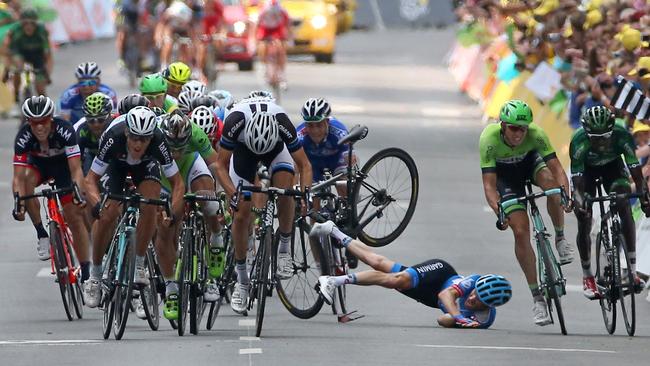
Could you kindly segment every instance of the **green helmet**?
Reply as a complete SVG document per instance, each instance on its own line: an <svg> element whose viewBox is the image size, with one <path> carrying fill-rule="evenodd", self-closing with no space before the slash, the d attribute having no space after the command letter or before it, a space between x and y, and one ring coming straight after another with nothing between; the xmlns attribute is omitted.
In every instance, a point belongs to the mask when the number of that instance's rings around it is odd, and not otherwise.
<svg viewBox="0 0 650 366"><path fill-rule="evenodd" d="M600 134L612 131L615 123L615 116L606 106L595 106L585 110L581 116L580 121L585 131L592 134Z"/></svg>
<svg viewBox="0 0 650 366"><path fill-rule="evenodd" d="M106 116L110 114L113 108L112 102L110 97L103 93L99 92L95 92L86 98L83 105L83 112L86 117L101 117Z"/></svg>
<svg viewBox="0 0 650 366"><path fill-rule="evenodd" d="M167 82L161 75L156 73L143 77L139 85L139 89L141 94L158 94L167 92Z"/></svg>
<svg viewBox="0 0 650 366"><path fill-rule="evenodd" d="M531 108L524 102L520 100L511 100L506 102L501 109L499 116L500 121L510 124L515 125L527 127L533 120L533 116Z"/></svg>

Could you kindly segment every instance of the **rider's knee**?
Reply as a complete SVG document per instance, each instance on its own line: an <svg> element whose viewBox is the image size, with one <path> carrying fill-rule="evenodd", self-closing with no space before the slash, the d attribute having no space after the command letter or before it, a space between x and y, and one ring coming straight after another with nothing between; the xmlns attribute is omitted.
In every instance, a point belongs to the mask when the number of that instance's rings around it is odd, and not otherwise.
<svg viewBox="0 0 650 366"><path fill-rule="evenodd" d="M397 273L396 273L391 276L391 288L397 289L400 290L406 290L411 288L412 287L412 283L410 275L406 272L405 271Z"/></svg>

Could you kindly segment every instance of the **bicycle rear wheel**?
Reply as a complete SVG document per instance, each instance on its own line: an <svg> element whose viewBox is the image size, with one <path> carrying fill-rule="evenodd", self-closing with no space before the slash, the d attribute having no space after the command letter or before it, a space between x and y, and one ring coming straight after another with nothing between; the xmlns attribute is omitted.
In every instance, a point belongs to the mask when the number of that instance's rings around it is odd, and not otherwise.
<svg viewBox="0 0 650 366"><path fill-rule="evenodd" d="M192 231L188 229L184 229L182 237L180 260L177 265L178 292L179 304L177 326L178 335L182 337L185 333L188 315L189 299L191 295L192 251L193 235Z"/></svg>
<svg viewBox="0 0 650 366"><path fill-rule="evenodd" d="M616 253L613 257L616 261L617 265L615 265L618 279L617 284L619 286L618 294L620 306L627 332L629 336L634 336L635 332L636 320L635 297L634 274L630 269L631 268L627 249L627 245L624 236L619 232L613 237ZM623 265L628 270L623 270Z"/></svg>
<svg viewBox="0 0 650 366"><path fill-rule="evenodd" d="M271 252L271 246L273 242L273 235L271 230L267 229L263 236L259 250L260 252L258 258L260 262L257 268L256 282L257 280L256 293L257 306L256 313L256 337L260 337L262 329L264 316L266 299L268 292L269 270L272 255Z"/></svg>
<svg viewBox="0 0 650 366"><path fill-rule="evenodd" d="M616 303L617 299L615 282L613 276L611 257L612 252L609 235L609 230L606 228L601 228L596 240L596 272L595 277L597 286L601 295L599 302L605 326L609 334L614 334L616 327Z"/></svg>
<svg viewBox="0 0 650 366"><path fill-rule="evenodd" d="M83 291L81 285L81 271L79 263L72 245L72 234L67 228L63 236L64 251L69 255L66 257L66 264L68 271L72 270L73 272L68 272L69 284L68 290L69 292L69 297L72 301L75 314L78 319L83 319L83 308L84 304L83 295ZM69 257L69 262L68 264L67 257Z"/></svg>
<svg viewBox="0 0 650 366"><path fill-rule="evenodd" d="M206 304L203 300L203 295L205 290L208 277L208 271L205 256L206 245L205 228L201 220L196 220L200 228L194 238L198 239L195 243L192 256L193 260L192 283L191 287L189 308L190 322L190 333L196 335L198 334L201 321L205 311Z"/></svg>
<svg viewBox="0 0 650 366"><path fill-rule="evenodd" d="M116 340L120 340L123 336L131 308L131 302L134 284L135 258L135 228L127 228L124 232L124 251L120 260L118 257L118 262L121 266L117 285L115 291L114 303L115 305L114 333Z"/></svg>
<svg viewBox="0 0 650 366"><path fill-rule="evenodd" d="M419 178L416 164L409 154L400 148L388 148L378 152L369 159L360 171L365 177L356 181L353 193L353 204L354 215L361 224L370 219L359 234L359 239L368 245L374 247L384 246L392 242L404 231L413 215L417 202L419 187Z"/></svg>
<svg viewBox="0 0 650 366"><path fill-rule="evenodd" d="M63 246L63 241L60 229L57 223L52 221L49 225L50 245L51 254L55 269L56 281L59 287L61 297L66 315L69 321L73 321L73 315L71 307L72 303L72 298L68 290L69 280L67 263Z"/></svg>
<svg viewBox="0 0 650 366"><path fill-rule="evenodd" d="M147 268L149 280L149 284L140 288L140 298L146 315L146 319L152 331L158 330L160 317L159 306L160 300L158 292L158 281L155 268L155 259L151 248L148 248L145 259L145 268Z"/></svg>
<svg viewBox="0 0 650 366"><path fill-rule="evenodd" d="M115 310L115 304L116 302L114 298L116 293L115 278L117 263L116 239L112 240L106 259L106 260L103 264L104 268L104 272L102 276L101 285L101 307L103 311L103 338L108 339L110 335L113 325Z"/></svg>
<svg viewBox="0 0 650 366"><path fill-rule="evenodd" d="M311 240L308 235L310 227L304 219L299 219L293 227L294 232L291 241L291 252L294 269L293 276L285 280L279 279L277 282L277 292L280 299L285 308L293 315L301 319L309 319L316 315L322 308L324 301L316 289L318 282L318 278L323 272L324 268L326 273L327 263L326 258L323 254L321 244L316 240ZM275 240L280 240L278 236Z"/></svg>

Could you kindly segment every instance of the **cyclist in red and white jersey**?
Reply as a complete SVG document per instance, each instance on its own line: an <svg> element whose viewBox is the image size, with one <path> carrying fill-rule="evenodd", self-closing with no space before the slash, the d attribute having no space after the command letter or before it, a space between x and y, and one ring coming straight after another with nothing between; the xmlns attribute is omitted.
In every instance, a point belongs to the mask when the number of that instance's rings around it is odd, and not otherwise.
<svg viewBox="0 0 650 366"><path fill-rule="evenodd" d="M281 46L281 50L278 64L281 70L285 70L286 61L287 41L291 38L290 19L288 13L277 0L268 0L259 13L257 27L256 35L258 42L258 51L261 59L265 61L267 44L264 42L276 42ZM284 75L281 75L281 79L284 80Z"/></svg>

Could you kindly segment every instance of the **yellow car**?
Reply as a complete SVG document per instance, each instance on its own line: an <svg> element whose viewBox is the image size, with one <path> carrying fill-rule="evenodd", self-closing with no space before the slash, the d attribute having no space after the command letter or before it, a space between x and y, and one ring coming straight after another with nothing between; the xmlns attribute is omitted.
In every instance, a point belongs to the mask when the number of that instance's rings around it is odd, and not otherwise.
<svg viewBox="0 0 650 366"><path fill-rule="evenodd" d="M293 45L289 47L288 54L310 54L315 56L316 62L329 63L333 62L335 51L335 44L338 25L338 20L337 16L338 12L337 6L331 2L334 0L281 0L281 4L287 11L291 19L291 24L293 40ZM258 17L259 7L263 5L265 1L251 0L246 0L247 10L252 21L256 22Z"/></svg>

